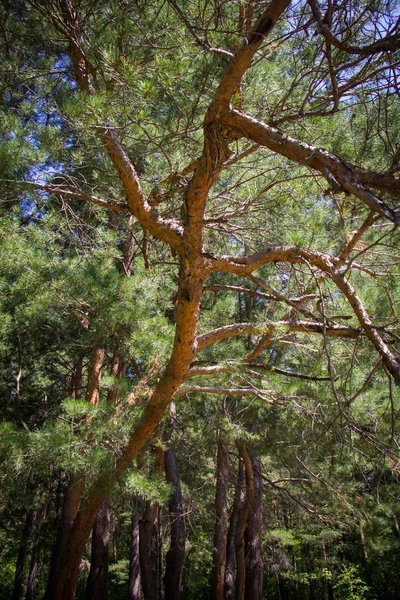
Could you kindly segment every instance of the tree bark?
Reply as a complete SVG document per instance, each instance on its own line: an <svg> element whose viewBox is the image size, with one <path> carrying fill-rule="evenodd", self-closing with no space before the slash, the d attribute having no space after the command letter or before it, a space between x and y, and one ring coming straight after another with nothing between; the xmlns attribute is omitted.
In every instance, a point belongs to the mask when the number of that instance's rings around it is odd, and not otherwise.
<svg viewBox="0 0 400 600"><path fill-rule="evenodd" d="M182 507L182 495L180 482L177 465L175 449L173 445L165 452L164 459L166 479L173 487L173 492L169 502L169 513L171 533L170 534L170 547L166 556L166 561L164 582L165 590L165 600L180 600L182 596L182 573L185 550L185 526Z"/></svg>
<svg viewBox="0 0 400 600"><path fill-rule="evenodd" d="M125 364L123 359L121 355L120 356L119 344L117 344L116 348L115 348L111 365L110 375L115 378L115 383L113 387L108 390L107 395L107 402L114 404L118 404L120 400L120 392L118 384L118 380L121 380L124 374L124 370Z"/></svg>
<svg viewBox="0 0 400 600"><path fill-rule="evenodd" d="M86 587L86 600L106 600L107 596L109 550L110 506L109 498L106 498L103 503L96 517L92 533L91 565ZM104 359L104 350L95 347L92 352L88 378L86 397L92 404L97 404L99 399L100 381ZM124 362L119 352L119 344L117 340L111 365L110 375L118 379L123 376L124 368ZM117 384L108 390L107 397L107 401L116 405L119 400L119 390Z"/></svg>
<svg viewBox="0 0 400 600"><path fill-rule="evenodd" d="M132 516L131 532L130 555L129 573L128 588L128 600L140 600L141 596L140 591L140 585L141 581L140 574L139 547L139 519L137 513L133 511Z"/></svg>
<svg viewBox="0 0 400 600"><path fill-rule="evenodd" d="M86 588L86 600L107 600L108 566L109 533L110 521L110 504L108 499L106 499L99 511L93 528L92 539L91 565Z"/></svg>
<svg viewBox="0 0 400 600"><path fill-rule="evenodd" d="M67 382L67 396L75 399L81 397L82 393L82 380L83 362L82 358L79 358L74 365L70 376Z"/></svg>
<svg viewBox="0 0 400 600"><path fill-rule="evenodd" d="M140 573L144 600L159 600L159 572L158 551L159 553L157 518L159 508L156 503L147 502L146 509L143 517L139 522L139 543ZM156 454L156 462L155 466L156 472L160 477L163 471L164 452L161 446L155 448Z"/></svg>
<svg viewBox="0 0 400 600"><path fill-rule="evenodd" d="M228 445L218 438L217 447L216 486L215 508L216 514L213 555L213 565L211 575L211 596L212 600L224 600L224 586L227 551L228 521L228 515L227 498L229 473L228 464Z"/></svg>
<svg viewBox="0 0 400 600"><path fill-rule="evenodd" d="M52 600L57 597L56 595L58 587L59 577L59 566L62 560L62 557L67 547L68 539L73 526L74 521L79 509L85 485L85 482L81 474L75 474L72 478L65 495L64 503L62 513L59 522L56 542L53 551L51 565L44 600ZM74 595L76 582L74 582L71 591L71 599ZM76 573L79 566L80 556L76 566Z"/></svg>
<svg viewBox="0 0 400 600"><path fill-rule="evenodd" d="M46 517L47 508L47 504L43 504L35 513L35 524L36 528L35 535L35 541L32 549L32 553L25 600L34 600L37 576L37 572L39 567L40 556L41 536L40 532L42 525Z"/></svg>
<svg viewBox="0 0 400 600"><path fill-rule="evenodd" d="M156 525L157 521L158 505L148 502L143 518L139 522L139 546L140 570L142 589L144 600L158 600L158 573L157 530Z"/></svg>
<svg viewBox="0 0 400 600"><path fill-rule="evenodd" d="M28 549L28 544L34 523L34 510L30 510L26 515L24 525L22 530L21 537L17 559L12 600L20 600L24 592L23 577L24 568Z"/></svg>
<svg viewBox="0 0 400 600"><path fill-rule="evenodd" d="M99 401L100 381L102 373L102 369L104 360L104 349L97 346L94 346L91 353L86 391L86 400L91 404L97 406Z"/></svg>
<svg viewBox="0 0 400 600"><path fill-rule="evenodd" d="M236 444L238 448L240 458L243 462L245 470L246 484L243 490L243 500L239 515L235 538L236 560L237 567L236 578L236 593L235 600L245 600L246 572L245 549L245 533L254 497L254 478L251 460L244 443L238 440Z"/></svg>
<svg viewBox="0 0 400 600"><path fill-rule="evenodd" d="M226 562L225 575L225 600L235 600L235 596L236 592L235 585L236 555L235 540L239 519L240 510L243 502L245 482L245 472L243 462L239 460L237 480L235 484L235 495L230 518L227 540Z"/></svg>
<svg viewBox="0 0 400 600"><path fill-rule="evenodd" d="M254 491L252 497L252 502L247 525L245 541L246 565L245 590L245 600L262 600L263 596L263 565L262 544L263 522L263 485L261 465L261 458L256 452L251 459L254 481Z"/></svg>

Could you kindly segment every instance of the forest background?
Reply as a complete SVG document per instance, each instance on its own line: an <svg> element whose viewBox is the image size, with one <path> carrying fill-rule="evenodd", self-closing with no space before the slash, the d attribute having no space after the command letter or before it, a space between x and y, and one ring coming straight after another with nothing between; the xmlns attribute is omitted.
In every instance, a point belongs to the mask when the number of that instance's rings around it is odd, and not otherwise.
<svg viewBox="0 0 400 600"><path fill-rule="evenodd" d="M399 102L400 10L396 0L308 1L138 0L2 0L0 8L1 130L0 134L1 236L0 256L1 540L0 592L3 598L177 600L181 599L396 599L400 585L399 432L399 288L400 106Z"/></svg>

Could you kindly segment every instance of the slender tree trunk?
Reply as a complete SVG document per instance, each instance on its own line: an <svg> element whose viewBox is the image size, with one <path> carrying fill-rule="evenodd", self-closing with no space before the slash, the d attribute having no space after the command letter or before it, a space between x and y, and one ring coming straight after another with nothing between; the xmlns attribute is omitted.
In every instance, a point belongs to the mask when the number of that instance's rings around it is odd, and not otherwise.
<svg viewBox="0 0 400 600"><path fill-rule="evenodd" d="M30 510L26 515L24 525L22 530L21 537L17 559L12 600L20 600L24 594L23 576L28 547L29 540L34 523L34 510Z"/></svg>
<svg viewBox="0 0 400 600"><path fill-rule="evenodd" d="M253 470L250 457L247 451L245 444L241 441L236 442L239 451L239 455L244 464L246 479L246 485L244 489L244 494L243 503L239 515L238 524L235 537L236 559L237 568L236 579L236 593L235 600L245 600L246 572L245 549L245 533L254 497L254 479Z"/></svg>
<svg viewBox="0 0 400 600"><path fill-rule="evenodd" d="M106 499L99 511L93 528L92 541L91 565L86 588L86 600L107 600L108 567L109 530L110 526L110 507L109 500Z"/></svg>
<svg viewBox="0 0 400 600"><path fill-rule="evenodd" d="M110 375L116 379L114 380L121 380L124 374L124 370L125 364L123 359L120 355L118 346L115 348L110 371ZM115 405L119 403L120 399L120 392L118 384L118 381L116 381L114 386L108 390L107 397L107 402L111 403Z"/></svg>
<svg viewBox="0 0 400 600"><path fill-rule="evenodd" d="M139 546L139 518L136 512L133 512L132 517L131 532L130 555L128 591L128 600L140 600L141 596L140 591L140 580L141 582L140 573Z"/></svg>
<svg viewBox="0 0 400 600"><path fill-rule="evenodd" d="M328 597L328 600L334 600L334 596L332 584L330 578L326 578L325 580L327 593ZM328 554L326 545L324 544L322 548L323 552L323 557L325 565L327 572L329 572Z"/></svg>
<svg viewBox="0 0 400 600"><path fill-rule="evenodd" d="M157 526L158 504L147 502L146 510L143 517L139 522L139 546L140 570L143 596L145 600L159 600L159 594L158 536ZM155 467L157 475L161 476L163 471L164 456L164 452L161 446L155 448L156 454L156 462Z"/></svg>
<svg viewBox="0 0 400 600"><path fill-rule="evenodd" d="M71 375L67 384L67 392L68 396L75 399L81 397L82 393L82 381L83 361L80 357L76 362L73 368Z"/></svg>
<svg viewBox="0 0 400 600"><path fill-rule="evenodd" d="M139 547L140 569L142 589L144 600L158 600L158 564L157 541L157 529L156 525L157 521L158 505L148 502L143 518L139 522Z"/></svg>
<svg viewBox="0 0 400 600"><path fill-rule="evenodd" d="M225 575L225 600L235 600L236 591L235 586L236 554L235 540L237 528L239 520L239 516L244 497L245 479L245 472L243 462L239 459L237 479L235 485L235 495L230 518L227 540L226 562Z"/></svg>
<svg viewBox="0 0 400 600"><path fill-rule="evenodd" d="M175 449L172 444L169 449L165 452L165 472L167 481L173 486L173 492L169 502L169 513L171 533L170 547L166 556L166 562L164 582L165 588L165 600L180 600L182 595L182 573L185 550L185 526L182 507L182 495L180 481L178 473Z"/></svg>
<svg viewBox="0 0 400 600"><path fill-rule="evenodd" d="M261 460L259 454L254 454L251 460L254 482L254 491L252 495L252 501L247 525L245 541L246 563L245 600L262 600L263 596L263 567L262 544L263 522L263 486Z"/></svg>
<svg viewBox="0 0 400 600"><path fill-rule="evenodd" d="M219 439L217 443L216 491L215 506L216 515L214 539L213 558L213 565L211 575L211 596L212 600L224 600L224 586L227 551L228 521L228 514L227 499L229 472L228 465L228 444L223 442Z"/></svg>
<svg viewBox="0 0 400 600"><path fill-rule="evenodd" d="M122 249L123 251L123 255L122 270L126 276L130 276L132 271L132 263L134 254L135 242L133 227L134 220L135 220L133 215L130 215L128 219L128 226L127 235Z"/></svg>
<svg viewBox="0 0 400 600"><path fill-rule="evenodd" d="M279 575L278 576L278 580L279 594L280 600L288 600L289 596L288 593L287 586L284 579Z"/></svg>
<svg viewBox="0 0 400 600"><path fill-rule="evenodd" d="M25 600L32 600L34 599L36 584L37 572L39 567L41 538L41 527L46 517L47 508L47 504L43 504L36 512L35 524L36 528L35 535L35 541L32 549L32 553Z"/></svg>

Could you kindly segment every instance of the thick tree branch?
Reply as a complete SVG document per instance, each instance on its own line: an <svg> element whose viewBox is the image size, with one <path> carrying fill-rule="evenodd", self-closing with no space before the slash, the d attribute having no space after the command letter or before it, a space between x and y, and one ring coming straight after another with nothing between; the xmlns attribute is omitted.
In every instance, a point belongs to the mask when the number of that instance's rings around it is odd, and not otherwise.
<svg viewBox="0 0 400 600"><path fill-rule="evenodd" d="M369 206L372 210L381 214L397 225L400 225L400 217L397 212L386 205L383 201L368 190L366 186L400 197L400 178L388 173L377 173L349 164L336 156L324 150L295 139L275 128L236 110L232 110L221 116L221 124L236 129L244 137L306 167L314 169L326 178L328 182L353 194Z"/></svg>
<svg viewBox="0 0 400 600"><path fill-rule="evenodd" d="M178 222L171 220L162 218L150 205L147 201L141 188L138 176L134 167L128 155L119 142L112 128L104 128L102 135L102 140L105 148L111 160L118 171L120 179L126 193L128 204L132 212L144 228L157 238L168 243L172 247L180 254L182 254L182 227Z"/></svg>
<svg viewBox="0 0 400 600"><path fill-rule="evenodd" d="M325 330L327 337L335 337L355 339L360 335L361 331L358 329L334 324L324 327L324 323L320 322L311 322L310 321L280 321L271 324L249 323L238 323L224 326L211 331L197 337L197 347L199 351L212 344L227 339L243 335L247 335L262 334L267 336L271 339L276 333L283 334L287 334L296 332L307 333L314 333L323 334Z"/></svg>
<svg viewBox="0 0 400 600"><path fill-rule="evenodd" d="M354 289L337 267L344 262L336 258L329 257L319 252L289 247L272 247L265 250L246 257L227 257L215 258L212 269L234 273L238 275L246 276L258 268L271 262L284 261L291 263L303 263L314 266L326 273L334 282L339 289L344 294L366 335L371 341L382 358L383 363L394 379L400 386L400 362L389 349L379 332L378 328L374 326L366 310Z"/></svg>
<svg viewBox="0 0 400 600"><path fill-rule="evenodd" d="M243 76L250 67L253 57L268 35L272 30L279 18L290 3L290 0L271 0L267 7L257 20L254 26L234 58L231 61L223 76L215 94L213 102L210 109L210 113L219 113L228 109L234 94L240 87Z"/></svg>

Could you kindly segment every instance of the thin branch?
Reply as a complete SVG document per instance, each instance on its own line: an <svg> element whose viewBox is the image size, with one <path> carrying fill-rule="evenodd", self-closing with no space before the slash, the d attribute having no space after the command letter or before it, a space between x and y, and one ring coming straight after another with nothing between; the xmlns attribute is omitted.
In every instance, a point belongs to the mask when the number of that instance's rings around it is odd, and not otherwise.
<svg viewBox="0 0 400 600"><path fill-rule="evenodd" d="M84 201L94 204L103 208L109 209L115 212L130 212L129 205L109 199L104 199L84 192L78 188L69 188L62 184L41 184L36 182L26 181L1 180L0 183L6 183L18 186L18 187L31 188L46 192L47 193L61 196L65 199Z"/></svg>
<svg viewBox="0 0 400 600"><path fill-rule="evenodd" d="M261 399L265 402L272 404L276 404L276 400L266 397L266 395L271 395L273 392L266 390L259 390L255 388L221 388L209 386L193 386L180 387L174 394L174 398L183 395L191 393L206 393L229 396L251 395Z"/></svg>
<svg viewBox="0 0 400 600"><path fill-rule="evenodd" d="M313 376L300 373L286 370L280 368L274 367L272 367L272 371L276 373L281 374L285 376L297 378L312 381L330 381L332 377L326 376ZM257 364L255 368L259 368Z"/></svg>
<svg viewBox="0 0 400 600"><path fill-rule="evenodd" d="M339 40L338 39L324 21L324 15L317 1L315 0L307 0L318 23L317 32L323 35L328 42L340 50L350 54L354 54L366 57L383 52L394 51L400 48L400 37L399 33L389 35L366 46L356 46L348 44Z"/></svg>

